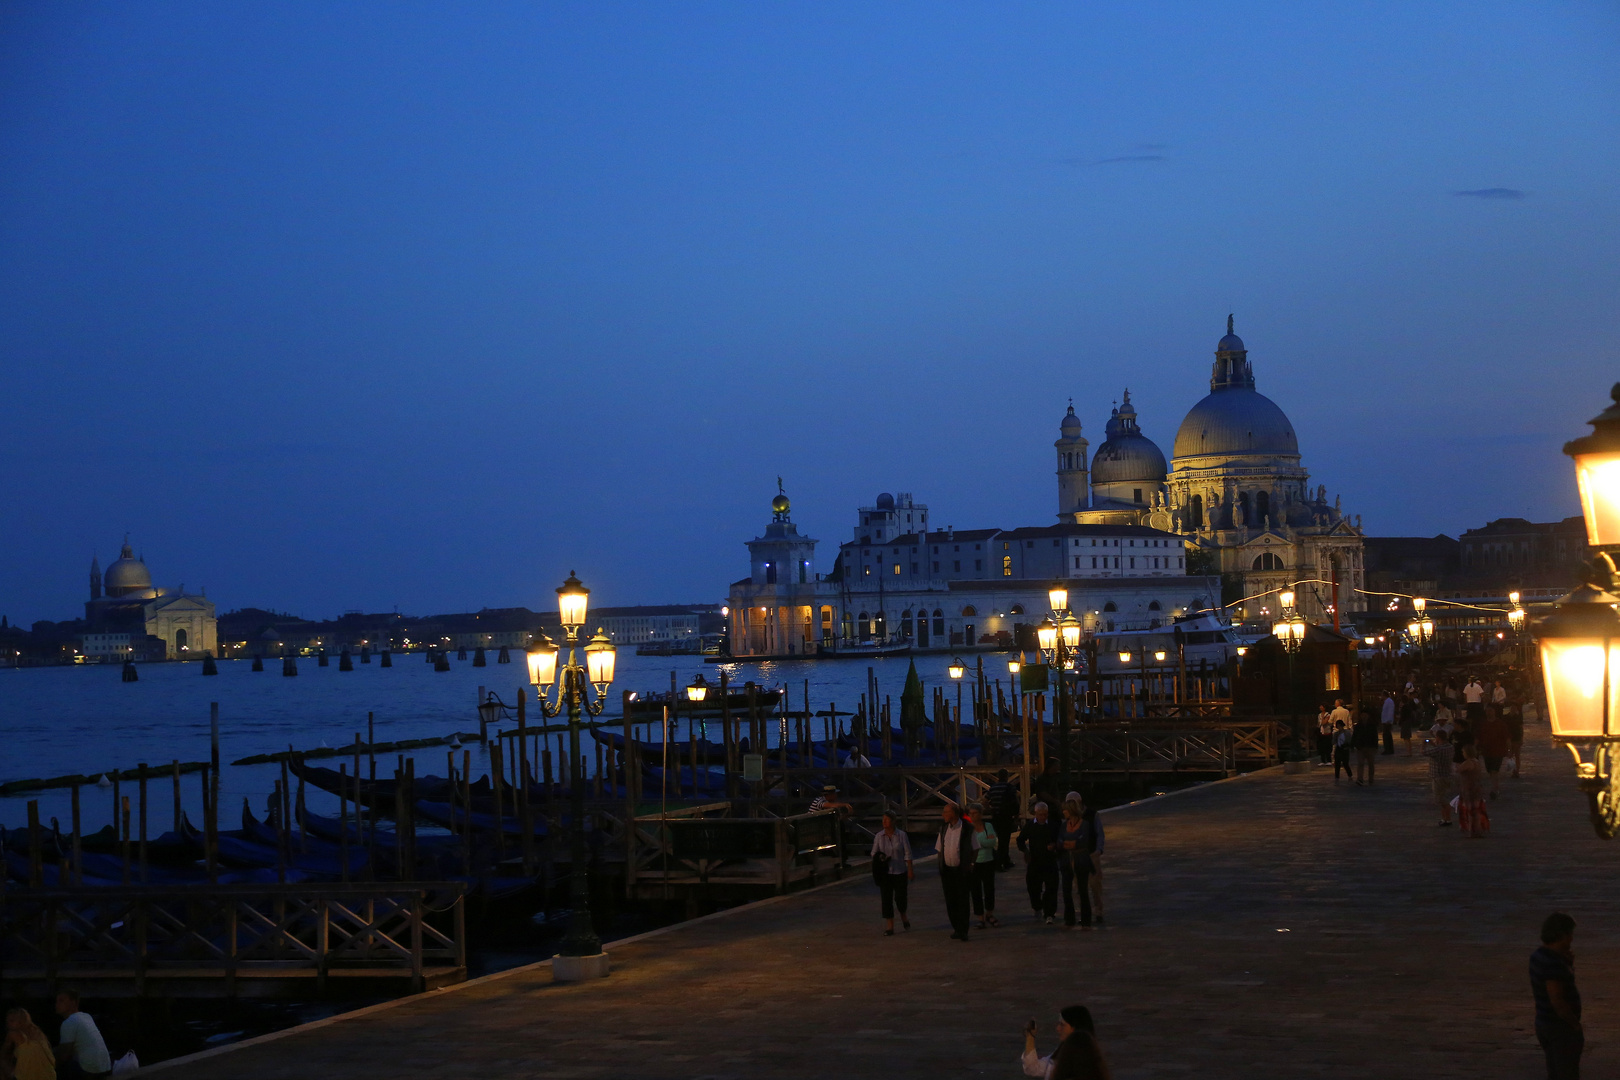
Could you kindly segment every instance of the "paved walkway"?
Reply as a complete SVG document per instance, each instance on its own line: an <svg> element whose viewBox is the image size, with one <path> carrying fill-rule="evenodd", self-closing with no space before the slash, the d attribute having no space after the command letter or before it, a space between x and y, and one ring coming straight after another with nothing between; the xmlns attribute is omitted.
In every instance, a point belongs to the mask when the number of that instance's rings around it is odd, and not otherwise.
<svg viewBox="0 0 1620 1080"><path fill-rule="evenodd" d="M1421 759L1381 758L1377 786L1363 790L1326 775L1263 774L1107 813L1109 930L1069 933L1032 922L1017 873L1001 876L1004 928L950 941L933 869L919 872L911 934L880 937L875 889L868 879L682 927L614 950L612 978L589 985L554 986L543 968L424 998L162 1072L166 1080L419 1077L783 1078L1017 1076L1021 1024L1038 1017L1046 1050L1056 1008L1075 1001L1090 1005L1117 1078L1454 1077L1481 1080L1543 1076L1534 1038L1525 964L1544 914L1561 907L1576 915L1578 967L1588 1019L1587 1076L1620 1076L1620 930L1620 849L1593 837L1566 753L1542 740L1528 754L1526 772L1493 807L1493 837L1470 841L1434 824Z"/></svg>

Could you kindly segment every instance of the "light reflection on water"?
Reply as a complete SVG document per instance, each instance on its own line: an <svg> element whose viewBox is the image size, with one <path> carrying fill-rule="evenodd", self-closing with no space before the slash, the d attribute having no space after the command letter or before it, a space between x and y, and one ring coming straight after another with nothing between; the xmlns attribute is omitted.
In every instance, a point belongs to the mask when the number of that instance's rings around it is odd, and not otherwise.
<svg viewBox="0 0 1620 1080"><path fill-rule="evenodd" d="M356 663L352 672L339 672L336 657L323 669L314 658L300 658L295 679L281 676L279 660L266 660L264 672L252 673L250 660L220 661L218 677L203 677L197 663L141 664L139 682L123 684L116 664L0 670L0 728L5 736L0 781L82 773L91 776L110 769L201 760L209 757L209 702L220 702L222 775L221 826L234 828L245 796L260 816L280 768L272 765L229 767L230 761L260 753L350 744L358 732L364 740L367 711L374 712L378 742L477 731L477 687L485 685L511 704L527 678L520 654L508 665L496 665L493 652L485 669L452 658L450 673L435 672L420 654L396 655L392 668ZM896 712L910 657L733 664L724 667L732 682L787 687L793 709L802 708L807 679L812 708L854 709L865 690L869 667ZM712 684L719 668L696 657L643 657L622 649L606 715L618 714L619 691L668 691L671 670L682 687L701 669ZM0 798L0 825L14 827L26 823L26 800L39 799L43 821L58 816L65 830L70 820L70 793L64 787ZM154 836L170 827L172 799L170 780L149 780L149 834ZM80 789L84 826L91 831L112 820L112 794L89 787ZM948 683L948 653L914 657L926 690ZM200 778L190 773L182 778L182 803L194 823L200 823ZM417 773L444 774L446 747L417 750ZM1004 654L982 654L987 679L1007 680ZM488 756L480 744L470 743L475 775L488 770ZM330 813L336 802L313 790L306 794L312 809ZM379 775L391 775L395 759L378 760ZM132 782L123 785L122 794L136 793ZM342 758L321 762L336 768Z"/></svg>

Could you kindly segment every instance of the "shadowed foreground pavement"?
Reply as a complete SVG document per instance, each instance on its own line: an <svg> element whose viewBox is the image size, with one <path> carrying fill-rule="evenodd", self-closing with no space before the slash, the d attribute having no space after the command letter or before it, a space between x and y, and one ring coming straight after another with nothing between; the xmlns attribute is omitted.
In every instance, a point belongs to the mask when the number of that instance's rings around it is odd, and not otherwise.
<svg viewBox="0 0 1620 1080"><path fill-rule="evenodd" d="M1593 837L1566 753L1545 739L1534 733L1523 780L1505 781L1489 840L1466 840L1435 825L1422 758L1380 757L1376 787L1335 784L1327 769L1296 777L1274 771L1107 813L1107 930L1085 933L1038 925L1030 917L1019 871L1000 876L1002 928L951 941L932 864L918 869L911 933L884 939L870 878L686 926L612 950L613 975L592 985L555 986L544 967L421 999L161 1071L166 1080L400 1077L798 1077L1017 1076L1021 1024L1039 1018L1043 1053L1051 1048L1051 1018L1062 1004L1088 1003L1117 1077L1454 1077L1483 1080L1542 1076L1525 966L1544 914L1561 907L1577 918L1577 974L1587 1010L1587 1076L1620 1076L1614 989L1620 966L1618 849Z"/></svg>

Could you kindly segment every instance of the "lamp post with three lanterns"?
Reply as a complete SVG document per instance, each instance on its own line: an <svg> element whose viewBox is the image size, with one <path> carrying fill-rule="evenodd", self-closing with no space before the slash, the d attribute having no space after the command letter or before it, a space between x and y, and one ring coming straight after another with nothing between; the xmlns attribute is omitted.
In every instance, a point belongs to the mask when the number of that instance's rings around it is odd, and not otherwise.
<svg viewBox="0 0 1620 1080"><path fill-rule="evenodd" d="M1273 625L1273 633L1285 651L1288 661L1288 691L1290 715L1288 746L1282 754L1285 761L1305 760L1299 730L1298 701L1295 661L1305 641L1307 625L1294 608L1295 592L1291 589L1285 589L1278 596L1283 610L1281 619Z"/></svg>
<svg viewBox="0 0 1620 1080"><path fill-rule="evenodd" d="M1066 587L1058 583L1048 590L1050 613L1037 628L1038 647L1057 677L1056 695L1059 747L1059 771L1066 790L1070 783L1070 755L1071 707L1067 672L1075 667L1075 659L1082 636L1082 627L1069 610L1069 594Z"/></svg>
<svg viewBox="0 0 1620 1080"><path fill-rule="evenodd" d="M569 783L571 820L570 825L569 925L553 964L553 977L560 982L608 975L607 957L595 932L590 909L584 829L584 782L581 746L582 715L600 716L615 673L615 650L606 634L600 631L584 645L585 664L577 663L576 650L586 618L589 592L572 571L558 591L559 619L566 636L567 660L559 669L559 648L542 632L527 653L529 674L542 715L548 718L567 712L570 748ZM586 684L596 687L595 701L591 700ZM557 684L556 701L551 700L550 689Z"/></svg>

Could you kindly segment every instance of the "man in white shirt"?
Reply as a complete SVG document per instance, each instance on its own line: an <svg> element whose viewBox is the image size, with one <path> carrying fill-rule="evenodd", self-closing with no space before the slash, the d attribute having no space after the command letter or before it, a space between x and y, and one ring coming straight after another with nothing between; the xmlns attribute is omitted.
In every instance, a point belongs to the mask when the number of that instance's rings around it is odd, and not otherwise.
<svg viewBox="0 0 1620 1080"><path fill-rule="evenodd" d="M1330 714L1330 720L1336 724L1342 723L1347 730L1352 726L1351 714L1344 705L1342 699L1335 699L1334 708Z"/></svg>
<svg viewBox="0 0 1620 1080"><path fill-rule="evenodd" d="M946 908L953 928L952 938L966 942L969 938L970 890L970 875L976 855L971 846L973 831L971 826L963 820L955 804L946 803L941 811L943 824L936 846L940 859L940 873Z"/></svg>
<svg viewBox="0 0 1620 1080"><path fill-rule="evenodd" d="M1464 688L1463 694L1466 705L1466 715L1471 727L1478 724L1484 717L1484 701L1486 693L1477 676L1471 678Z"/></svg>
<svg viewBox="0 0 1620 1080"><path fill-rule="evenodd" d="M79 994L73 990L63 990L56 995L55 1004L57 1014L62 1017L59 1045L56 1050L59 1077L74 1077L98 1078L111 1076L112 1062L104 1040L92 1017L79 1010Z"/></svg>

